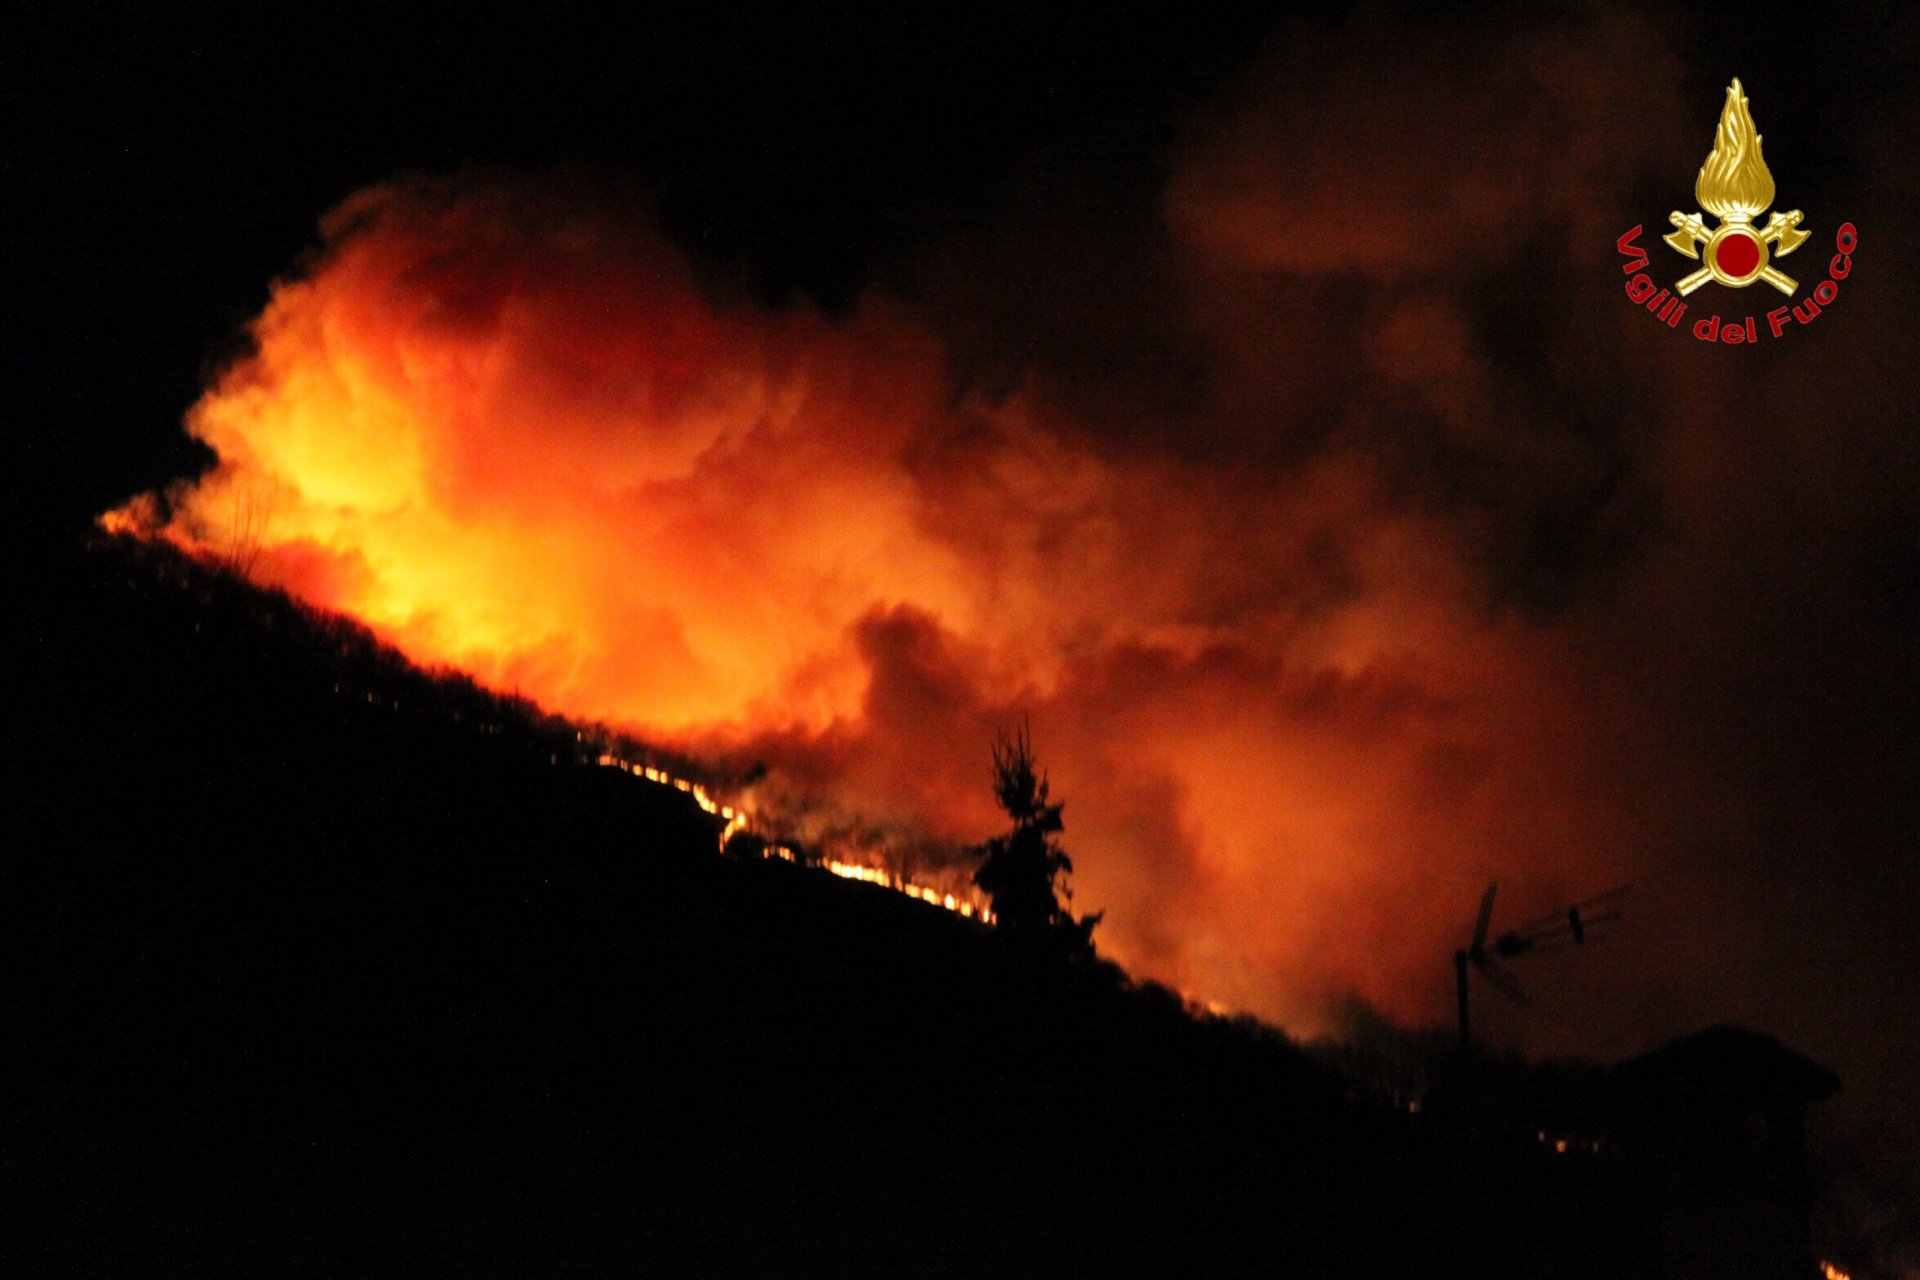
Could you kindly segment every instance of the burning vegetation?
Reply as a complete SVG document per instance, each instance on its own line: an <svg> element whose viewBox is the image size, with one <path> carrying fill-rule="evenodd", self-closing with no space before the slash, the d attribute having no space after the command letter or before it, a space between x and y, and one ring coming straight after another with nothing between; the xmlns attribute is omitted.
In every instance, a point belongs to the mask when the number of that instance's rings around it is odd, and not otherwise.
<svg viewBox="0 0 1920 1280"><path fill-rule="evenodd" d="M944 344L923 318L872 297L843 319L729 298L627 211L576 191L469 178L405 181L359 194L326 220L326 249L304 276L282 282L253 329L254 351L223 372L187 420L220 461L207 475L109 513L107 527L158 536L364 623L407 654L736 776L765 767L749 797L704 793L770 842L877 873L939 903L984 907L949 871L995 819L972 749L1026 707L1052 743L1055 775L1077 799L1081 896L1105 912L1102 945L1139 971L1307 1031L1326 1026L1329 986L1417 1019L1432 1010L1429 972L1444 929L1406 929L1408 906L1478 872L1486 846L1517 859L1516 814L1539 846L1557 844L1558 876L1619 860L1621 820L1592 769L1544 746L1590 716L1550 637L1466 605L1475 589L1444 521L1383 503L1382 475L1346 450L1278 478L1175 455L1117 451L1037 386L998 397L955 391Z"/></svg>

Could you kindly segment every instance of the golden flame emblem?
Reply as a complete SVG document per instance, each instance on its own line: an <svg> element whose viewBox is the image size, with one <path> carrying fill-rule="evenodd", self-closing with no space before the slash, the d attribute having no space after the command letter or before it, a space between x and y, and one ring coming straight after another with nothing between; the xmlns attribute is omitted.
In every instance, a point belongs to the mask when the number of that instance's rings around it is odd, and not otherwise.
<svg viewBox="0 0 1920 1280"><path fill-rule="evenodd" d="M1791 296L1798 284L1770 264L1769 257L1787 256L1811 235L1800 228L1801 210L1773 214L1765 229L1755 229L1751 223L1774 203L1775 188L1741 83L1736 77L1729 88L1711 152L1696 178L1696 197L1701 206L1722 221L1717 228L1708 228L1700 214L1669 214L1676 230L1663 237L1666 243L1689 258L1700 259L1704 251L1704 266L1676 283L1676 292L1684 297L1711 280L1740 289L1760 279Z"/></svg>

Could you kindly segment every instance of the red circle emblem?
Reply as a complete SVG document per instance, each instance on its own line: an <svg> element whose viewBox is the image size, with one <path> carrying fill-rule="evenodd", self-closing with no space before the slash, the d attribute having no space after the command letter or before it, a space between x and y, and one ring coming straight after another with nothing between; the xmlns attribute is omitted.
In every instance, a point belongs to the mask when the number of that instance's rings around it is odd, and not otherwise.
<svg viewBox="0 0 1920 1280"><path fill-rule="evenodd" d="M1756 237L1744 232L1733 232L1722 237L1715 249L1715 265L1728 276L1738 279L1749 275L1757 268L1760 258L1760 247Z"/></svg>

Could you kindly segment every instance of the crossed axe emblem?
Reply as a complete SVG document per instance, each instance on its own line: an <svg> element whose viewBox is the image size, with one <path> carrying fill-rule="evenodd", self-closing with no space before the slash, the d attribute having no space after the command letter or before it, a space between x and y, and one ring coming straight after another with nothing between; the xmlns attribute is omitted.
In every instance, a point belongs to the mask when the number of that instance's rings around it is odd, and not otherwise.
<svg viewBox="0 0 1920 1280"><path fill-rule="evenodd" d="M1666 243L1688 258L1699 259L1704 245L1706 265L1676 282L1675 291L1684 297L1711 280L1740 288L1761 279L1788 296L1796 291L1798 283L1769 264L1768 245L1773 246L1772 257L1785 257L1810 238L1810 232L1797 229L1803 214L1796 210L1785 214L1775 212L1764 229L1755 230L1749 218L1732 216L1710 231L1699 214L1670 213L1670 221L1677 229L1663 237Z"/></svg>

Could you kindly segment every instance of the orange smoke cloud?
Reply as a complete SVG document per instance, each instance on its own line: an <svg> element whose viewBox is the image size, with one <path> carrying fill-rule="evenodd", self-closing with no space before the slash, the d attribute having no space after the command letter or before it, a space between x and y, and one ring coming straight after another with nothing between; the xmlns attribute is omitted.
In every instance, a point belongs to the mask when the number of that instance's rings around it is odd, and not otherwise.
<svg viewBox="0 0 1920 1280"><path fill-rule="evenodd" d="M1620 874L1613 818L1578 759L1607 745L1546 634L1483 612L1453 524L1395 506L1365 456L1337 451L1283 475L1182 461L1178 450L1119 452L1029 391L996 400L954 394L937 337L906 311L873 300L845 320L718 299L647 225L578 197L495 181L414 181L363 192L326 220L326 250L306 277L281 284L254 329L257 351L223 375L187 419L220 465L170 495L168 533L313 602L363 619L421 663L453 665L568 714L617 722L673 745L767 759L779 788L949 841L980 837L994 822L982 768L993 728L1027 711L1069 806L1080 905L1108 907L1107 948L1150 973L1304 1026L1344 988L1414 1018L1429 1012L1445 932L1484 876L1556 850L1552 892Z"/></svg>
<svg viewBox="0 0 1920 1280"><path fill-rule="evenodd" d="M222 467L179 500L180 528L214 547L259 544L258 575L367 620L417 657L460 666L571 711L615 715L666 730L751 715L818 726L857 707L861 672L835 654L847 621L893 589L945 617L973 604L957 572L914 526L913 496L892 460L923 431L934 369L907 331L875 315L842 332L805 315L724 314L699 298L687 267L655 239L533 197L421 187L366 192L328 221L332 252L311 278L282 286L255 329L259 354L236 368L193 410L188 428L221 454ZM793 592L764 595L746 581L766 574ZM874 377L862 344L890 351Z"/></svg>

